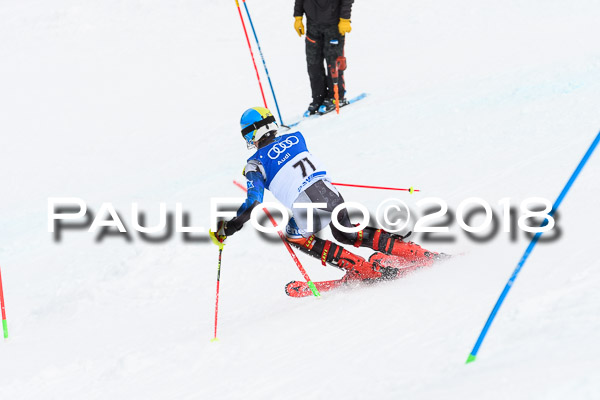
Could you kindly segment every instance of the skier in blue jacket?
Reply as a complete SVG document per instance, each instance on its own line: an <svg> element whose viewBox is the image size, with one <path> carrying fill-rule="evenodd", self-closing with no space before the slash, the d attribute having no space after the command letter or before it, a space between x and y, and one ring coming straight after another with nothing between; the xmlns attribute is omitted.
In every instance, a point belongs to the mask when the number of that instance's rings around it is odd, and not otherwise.
<svg viewBox="0 0 600 400"><path fill-rule="evenodd" d="M265 187L284 205L293 212L286 228L286 237L289 242L302 251L321 260L323 266L327 263L345 270L348 278L366 280L395 277L397 268L384 268L380 261L391 257L402 265L431 265L439 254L424 249L412 242L403 241L403 237L376 228L366 227L358 232L348 233L337 229L331 221L331 214L335 207L345 201L333 185L322 163L308 150L305 139L300 131L278 136L276 120L268 109L261 107L254 107L245 111L241 118L241 131L249 149L257 150L248 160L244 172L248 183L247 198L232 220L219 222L217 232L211 233L220 243L239 230L249 220L252 210L262 202ZM377 252L367 260L348 251L338 244L314 236L329 225L336 241L357 247L369 247ZM307 208L296 207L294 203L326 203L326 208L317 208L313 214L313 230L308 231ZM344 207L337 217L341 226L350 228L354 226L351 222L347 211Z"/></svg>

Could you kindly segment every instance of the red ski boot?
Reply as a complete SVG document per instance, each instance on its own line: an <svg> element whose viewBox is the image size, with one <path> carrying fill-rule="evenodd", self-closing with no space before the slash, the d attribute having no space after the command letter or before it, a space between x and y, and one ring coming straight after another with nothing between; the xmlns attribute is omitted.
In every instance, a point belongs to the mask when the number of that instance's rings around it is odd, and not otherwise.
<svg viewBox="0 0 600 400"><path fill-rule="evenodd" d="M395 263L397 267L420 266L431 266L439 256L439 253L432 252L421 247L413 242L407 242L403 241L404 237L386 232L380 229L373 234L373 249L396 258Z"/></svg>
<svg viewBox="0 0 600 400"><path fill-rule="evenodd" d="M361 257L342 249L342 253L339 259L335 263L335 265L348 271L344 277L345 280L359 280L364 281L377 279L382 277L379 265L370 262Z"/></svg>
<svg viewBox="0 0 600 400"><path fill-rule="evenodd" d="M308 238L288 238L287 240L303 251L314 257L319 258L324 266L328 263L335 266L348 271L344 279L349 280L371 280L379 278L383 275L379 271L379 266L369 262L359 256L349 252L342 247L328 240L323 240L312 235Z"/></svg>
<svg viewBox="0 0 600 400"><path fill-rule="evenodd" d="M392 255L388 255L378 252L371 254L368 261L380 267L379 269L382 273L384 279L394 279L402 277L406 274L422 267L424 267L424 265L416 263L408 263L405 259Z"/></svg>

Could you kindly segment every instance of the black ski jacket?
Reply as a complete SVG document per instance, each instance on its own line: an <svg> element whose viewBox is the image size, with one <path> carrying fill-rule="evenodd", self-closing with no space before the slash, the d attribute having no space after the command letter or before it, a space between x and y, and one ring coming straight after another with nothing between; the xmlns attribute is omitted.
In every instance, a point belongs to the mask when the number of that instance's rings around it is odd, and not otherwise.
<svg viewBox="0 0 600 400"><path fill-rule="evenodd" d="M306 15L308 24L329 25L338 24L340 18L349 19L351 18L351 8L354 0L295 0L294 13L294 17Z"/></svg>

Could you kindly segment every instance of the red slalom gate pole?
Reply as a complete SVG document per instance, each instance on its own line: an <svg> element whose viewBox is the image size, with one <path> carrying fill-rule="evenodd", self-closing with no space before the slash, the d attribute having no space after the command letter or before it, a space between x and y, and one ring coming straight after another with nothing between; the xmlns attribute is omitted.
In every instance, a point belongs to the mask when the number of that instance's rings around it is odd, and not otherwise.
<svg viewBox="0 0 600 400"><path fill-rule="evenodd" d="M243 18L240 6L238 0L235 0L244 32L247 42L248 46L251 56L255 71L256 71L257 78L261 93L265 108L268 108L261 81L260 78L259 72L256 65L254 55L252 50L251 45L246 28Z"/></svg>
<svg viewBox="0 0 600 400"><path fill-rule="evenodd" d="M310 278L292 249L281 230L279 230L278 233L283 242L290 254L292 258L295 262L304 278L312 289L314 287L313 293L314 293L316 297L320 295L318 291L312 282ZM270 213L265 207L263 210L275 228L278 226L276 222Z"/></svg>
<svg viewBox="0 0 600 400"><path fill-rule="evenodd" d="M414 192L418 192L421 190L415 189L411 186L409 189L404 188L382 187L378 186L358 185L354 184L338 183L332 183L333 185L340 186L354 187L361 188L375 189L390 190L403 191L407 191L412 194Z"/></svg>
<svg viewBox="0 0 600 400"><path fill-rule="evenodd" d="M4 339L8 339L8 334L7 321L5 309L5 304L3 292L2 278L1 273L1 269L0 272L0 303L1 309L2 323L3 329Z"/></svg>
<svg viewBox="0 0 600 400"><path fill-rule="evenodd" d="M340 111L339 98L339 89L338 62L336 59L335 68L331 66L331 74L333 83L334 91L334 96L335 102L336 112L338 115Z"/></svg>
<svg viewBox="0 0 600 400"><path fill-rule="evenodd" d="M281 230L277 230L278 233L282 241L286 247L290 255L296 264L299 270L303 276L315 297L319 297L320 293L308 275L306 271L292 249ZM275 228L278 226L275 220L267 209L263 207L263 210ZM238 182L234 180L233 183L240 188L246 192L248 191L245 186Z"/></svg>

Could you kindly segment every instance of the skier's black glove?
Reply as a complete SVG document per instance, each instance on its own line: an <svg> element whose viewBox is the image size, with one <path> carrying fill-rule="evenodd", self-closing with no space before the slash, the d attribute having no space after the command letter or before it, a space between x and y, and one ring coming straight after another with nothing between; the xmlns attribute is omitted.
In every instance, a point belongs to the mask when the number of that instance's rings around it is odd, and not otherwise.
<svg viewBox="0 0 600 400"><path fill-rule="evenodd" d="M219 221L217 225L217 230L215 234L215 236L219 242L223 243L227 237L226 231L227 227L227 222L223 221Z"/></svg>

